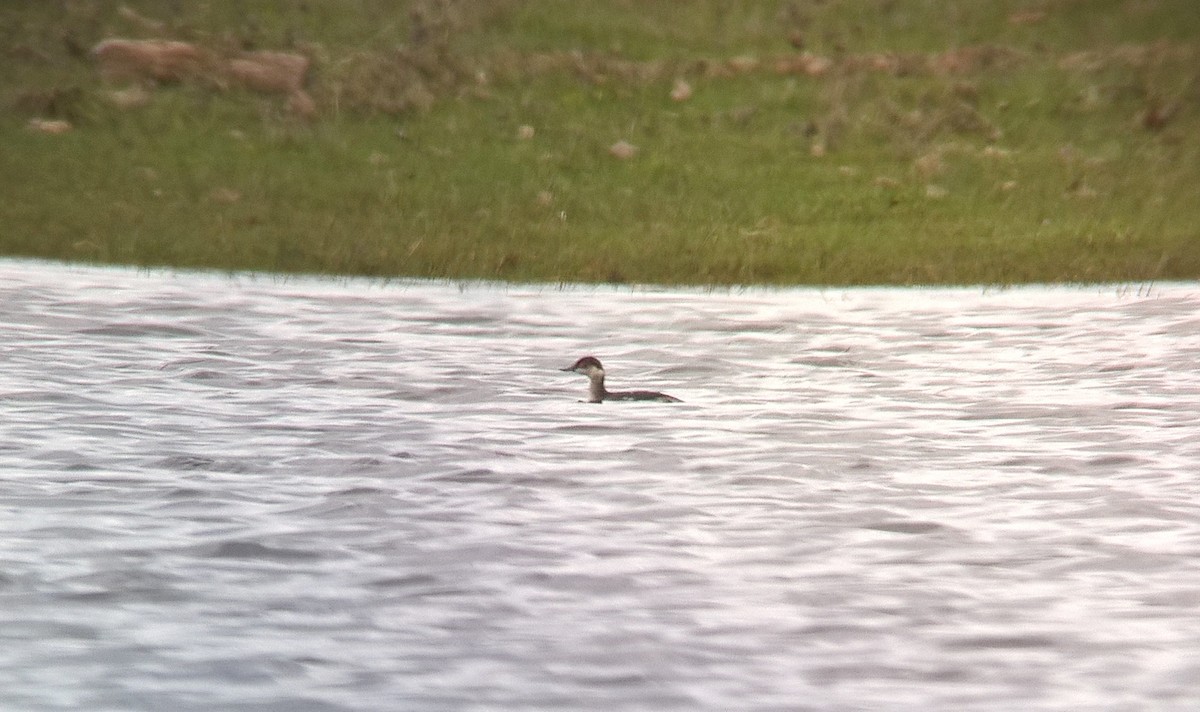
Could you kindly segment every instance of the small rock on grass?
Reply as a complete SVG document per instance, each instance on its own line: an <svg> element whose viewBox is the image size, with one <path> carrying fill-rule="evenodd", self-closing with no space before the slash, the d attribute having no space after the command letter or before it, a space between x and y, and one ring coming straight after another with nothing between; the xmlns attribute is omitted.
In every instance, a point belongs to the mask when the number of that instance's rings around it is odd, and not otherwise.
<svg viewBox="0 0 1200 712"><path fill-rule="evenodd" d="M627 160L632 158L636 155L638 148L632 144L624 140L620 140L613 144L609 148L609 153L616 158L623 160Z"/></svg>
<svg viewBox="0 0 1200 712"><path fill-rule="evenodd" d="M72 130L72 124L66 120L34 118L27 123L27 127L31 130L40 133L54 135L64 134Z"/></svg>

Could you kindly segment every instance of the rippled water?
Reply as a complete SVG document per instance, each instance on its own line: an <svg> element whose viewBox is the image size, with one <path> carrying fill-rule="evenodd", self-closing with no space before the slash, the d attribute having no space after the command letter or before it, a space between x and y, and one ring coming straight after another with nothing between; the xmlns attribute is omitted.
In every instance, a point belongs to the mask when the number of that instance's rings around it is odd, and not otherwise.
<svg viewBox="0 0 1200 712"><path fill-rule="evenodd" d="M332 281L140 272L0 261L0 708L18 710L547 710L1196 710L1200 692L1200 286L901 290L810 290L719 293ZM605 359L611 386L663 388L686 403L583 403L585 379L556 370L591 352Z"/></svg>

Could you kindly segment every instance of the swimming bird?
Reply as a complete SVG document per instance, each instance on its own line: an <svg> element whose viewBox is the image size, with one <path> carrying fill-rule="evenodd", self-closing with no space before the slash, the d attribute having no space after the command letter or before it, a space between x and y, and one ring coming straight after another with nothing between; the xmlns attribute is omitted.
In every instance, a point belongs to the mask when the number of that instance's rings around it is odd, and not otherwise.
<svg viewBox="0 0 1200 712"><path fill-rule="evenodd" d="M588 376L590 382L589 387L589 402L597 403L609 400L621 401L626 400L637 401L682 402L678 398L659 392L639 390L635 391L610 392L604 387L605 371L600 361L592 356L586 356L579 359L570 368L560 369L567 372L575 372Z"/></svg>

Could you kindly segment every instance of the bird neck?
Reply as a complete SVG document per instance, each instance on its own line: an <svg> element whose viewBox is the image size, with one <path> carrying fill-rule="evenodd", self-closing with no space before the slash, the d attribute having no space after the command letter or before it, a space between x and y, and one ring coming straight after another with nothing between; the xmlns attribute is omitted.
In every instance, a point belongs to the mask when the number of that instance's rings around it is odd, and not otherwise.
<svg viewBox="0 0 1200 712"><path fill-rule="evenodd" d="M602 402L607 395L607 392L604 383L604 372L596 372L589 376L590 381L589 392L591 402Z"/></svg>

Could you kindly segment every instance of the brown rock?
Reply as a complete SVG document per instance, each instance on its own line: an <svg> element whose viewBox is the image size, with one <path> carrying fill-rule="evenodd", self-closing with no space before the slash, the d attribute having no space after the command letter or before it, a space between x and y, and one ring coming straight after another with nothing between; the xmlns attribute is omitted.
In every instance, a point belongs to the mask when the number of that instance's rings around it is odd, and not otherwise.
<svg viewBox="0 0 1200 712"><path fill-rule="evenodd" d="M623 140L613 143L609 148L609 153L615 157L622 160L627 160L633 158L637 152L637 147Z"/></svg>
<svg viewBox="0 0 1200 712"><path fill-rule="evenodd" d="M102 76L107 80L152 80L160 82L178 82L201 75L210 63L207 53L195 45L182 41L110 39L101 42L93 48L91 54L98 65Z"/></svg>
<svg viewBox="0 0 1200 712"><path fill-rule="evenodd" d="M690 98L693 94L693 90L690 84L685 79L677 79L670 93L670 97L673 101L682 102Z"/></svg>
<svg viewBox="0 0 1200 712"><path fill-rule="evenodd" d="M27 127L31 130L40 133L55 135L63 134L71 131L73 127L70 122L63 120L33 118L27 123Z"/></svg>
<svg viewBox="0 0 1200 712"><path fill-rule="evenodd" d="M233 84L264 93L295 94L303 89L310 62L306 56L293 53L270 51L258 51L245 54L229 60L226 66L226 73Z"/></svg>
<svg viewBox="0 0 1200 712"><path fill-rule="evenodd" d="M303 119L313 119L317 114L317 105L311 96L303 90L297 90L289 95L287 102L287 111L293 115Z"/></svg>
<svg viewBox="0 0 1200 712"><path fill-rule="evenodd" d="M805 52L799 54L782 57L777 59L774 66L776 73L783 74L800 74L812 77L821 77L828 73L833 66L833 61L826 57Z"/></svg>

